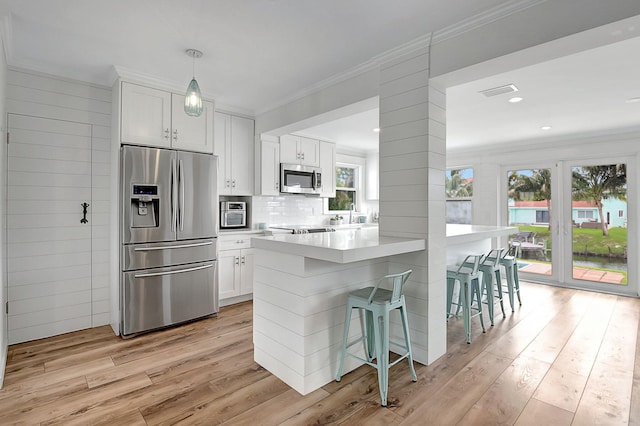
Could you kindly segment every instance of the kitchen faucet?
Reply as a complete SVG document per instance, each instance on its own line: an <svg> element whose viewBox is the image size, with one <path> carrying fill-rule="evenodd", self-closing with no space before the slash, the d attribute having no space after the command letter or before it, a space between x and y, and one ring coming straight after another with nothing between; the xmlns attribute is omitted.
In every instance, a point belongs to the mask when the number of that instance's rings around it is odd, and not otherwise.
<svg viewBox="0 0 640 426"><path fill-rule="evenodd" d="M353 203L350 204L349 215L349 224L354 223L352 222L353 218L353 213L355 208L355 204Z"/></svg>

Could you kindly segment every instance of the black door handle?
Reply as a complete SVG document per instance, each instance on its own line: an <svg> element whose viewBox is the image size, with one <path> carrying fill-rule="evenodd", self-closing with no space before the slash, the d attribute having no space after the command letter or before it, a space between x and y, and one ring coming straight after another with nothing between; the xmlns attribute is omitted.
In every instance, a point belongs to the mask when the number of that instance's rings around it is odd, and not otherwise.
<svg viewBox="0 0 640 426"><path fill-rule="evenodd" d="M84 224L88 223L88 221L86 217L87 213L87 209L90 205L89 204L85 202L80 205L83 207L83 217L80 221L80 223Z"/></svg>

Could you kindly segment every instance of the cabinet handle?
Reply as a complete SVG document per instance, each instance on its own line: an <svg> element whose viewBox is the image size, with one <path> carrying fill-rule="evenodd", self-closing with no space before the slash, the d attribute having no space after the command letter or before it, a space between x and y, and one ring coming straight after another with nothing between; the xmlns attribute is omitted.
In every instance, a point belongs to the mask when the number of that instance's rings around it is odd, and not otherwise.
<svg viewBox="0 0 640 426"><path fill-rule="evenodd" d="M232 181L232 187L235 188L236 186L236 181L234 178Z"/></svg>
<svg viewBox="0 0 640 426"><path fill-rule="evenodd" d="M173 135L174 133L173 140L176 140L177 142L178 136L178 131L179 130L175 129L174 128Z"/></svg>
<svg viewBox="0 0 640 426"><path fill-rule="evenodd" d="M304 160L304 153L305 152L301 153L301 159Z"/></svg>
<svg viewBox="0 0 640 426"><path fill-rule="evenodd" d="M239 257L236 256L235 259L235 264L238 265L239 265Z"/></svg>
<svg viewBox="0 0 640 426"><path fill-rule="evenodd" d="M279 190L279 183L277 180L275 183L275 190Z"/></svg>
<svg viewBox="0 0 640 426"><path fill-rule="evenodd" d="M241 258L241 263L244 264L245 264L245 258L244 254Z"/></svg>
<svg viewBox="0 0 640 426"><path fill-rule="evenodd" d="M229 188L230 186L230 179L227 179L226 182L226 187Z"/></svg>
<svg viewBox="0 0 640 426"><path fill-rule="evenodd" d="M165 139L169 139L169 136L170 132L169 128L166 128L164 131L164 137Z"/></svg>

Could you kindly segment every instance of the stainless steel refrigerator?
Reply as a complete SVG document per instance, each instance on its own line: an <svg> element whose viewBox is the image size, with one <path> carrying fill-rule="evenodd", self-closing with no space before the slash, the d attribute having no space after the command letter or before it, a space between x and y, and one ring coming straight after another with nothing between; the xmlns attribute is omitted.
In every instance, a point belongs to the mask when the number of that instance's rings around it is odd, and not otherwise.
<svg viewBox="0 0 640 426"><path fill-rule="evenodd" d="M217 157L212 155L124 145L121 149L121 215L120 300L121 316L120 333L124 337L214 314L218 312L217 267Z"/></svg>

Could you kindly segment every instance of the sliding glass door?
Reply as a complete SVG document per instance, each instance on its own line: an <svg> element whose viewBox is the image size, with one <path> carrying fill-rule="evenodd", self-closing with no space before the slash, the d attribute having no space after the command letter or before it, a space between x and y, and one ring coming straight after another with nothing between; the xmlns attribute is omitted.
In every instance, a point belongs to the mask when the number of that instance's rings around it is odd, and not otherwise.
<svg viewBox="0 0 640 426"><path fill-rule="evenodd" d="M629 178L630 168L626 158L613 158L605 160L579 161L565 162L563 174L565 178L564 189L566 195L563 207L563 233L565 250L563 275L566 282L578 287L618 293L629 293L633 291L629 286L629 269L627 259L630 251L629 230L635 228L635 221L631 219L629 206L636 202L633 181ZM635 288L637 284L633 283L631 287Z"/></svg>
<svg viewBox="0 0 640 426"><path fill-rule="evenodd" d="M519 273L530 279L545 281L557 279L554 262L554 252L555 248L553 226L556 214L555 210L556 200L555 177L554 166L529 167L522 167L508 168L504 169L506 182L507 218L507 224L518 228L519 232L509 239L508 245L518 249L518 261Z"/></svg>
<svg viewBox="0 0 640 426"><path fill-rule="evenodd" d="M525 280L545 282L580 288L623 294L638 294L637 266L632 262L628 263L628 258L638 251L637 236L637 184L636 159L614 158L562 161L552 164L542 164L502 168L504 223L518 228L518 233L503 242L503 246L517 246L519 250L518 259L519 274Z"/></svg>

